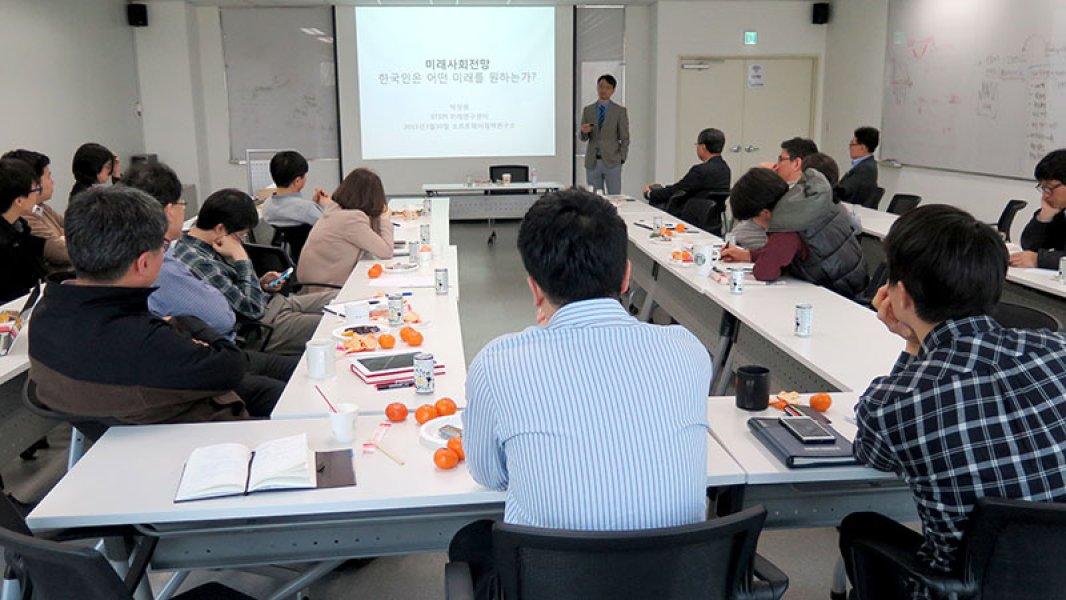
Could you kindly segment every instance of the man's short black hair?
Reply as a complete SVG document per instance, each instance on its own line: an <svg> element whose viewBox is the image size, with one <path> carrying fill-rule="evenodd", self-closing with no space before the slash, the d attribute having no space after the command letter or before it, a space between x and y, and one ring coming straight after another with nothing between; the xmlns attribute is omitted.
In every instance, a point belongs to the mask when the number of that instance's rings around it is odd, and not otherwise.
<svg viewBox="0 0 1066 600"><path fill-rule="evenodd" d="M0 213L7 212L17 198L28 196L32 191L35 179L33 169L25 162L19 159L11 158L1 158L0 163Z"/></svg>
<svg viewBox="0 0 1066 600"><path fill-rule="evenodd" d="M210 230L221 224L227 233L234 233L255 228L259 220L254 200L246 193L238 189L228 188L214 192L206 199L198 214L196 225L199 229Z"/></svg>
<svg viewBox="0 0 1066 600"><path fill-rule="evenodd" d="M781 147L788 155L792 160L799 159L803 159L810 155L819 152L818 148L815 142L807 138L795 137L790 139L786 140L781 143Z"/></svg>
<svg viewBox="0 0 1066 600"><path fill-rule="evenodd" d="M806 156L802 161L802 167L804 170L809 169L814 169L822 173L831 185L836 185L839 180L839 168L835 160L830 156L820 152Z"/></svg>
<svg viewBox="0 0 1066 600"><path fill-rule="evenodd" d="M854 130L854 137L857 143L864 145L869 153L873 153L879 145L879 130L870 126L863 126Z"/></svg>
<svg viewBox="0 0 1066 600"><path fill-rule="evenodd" d="M1042 158L1037 164L1034 170L1034 177L1039 181L1049 181L1054 180L1066 184L1066 149L1059 149L1051 152Z"/></svg>
<svg viewBox="0 0 1066 600"><path fill-rule="evenodd" d="M106 147L97 143L85 143L76 150L72 160L72 172L77 182L87 185L95 185L97 181L97 176L106 165L114 160L114 154Z"/></svg>
<svg viewBox="0 0 1066 600"><path fill-rule="evenodd" d="M27 163L33 169L35 176L35 180L39 181L44 176L44 169L50 165L50 161L49 157L41 153L25 149L17 149L5 153L2 158L12 158L21 160Z"/></svg>
<svg viewBox="0 0 1066 600"><path fill-rule="evenodd" d="M148 251L161 251L168 223L160 203L142 191L124 186L106 187L94 186L75 196L66 210L64 226L68 252L75 271L79 277L108 283L122 277L138 257Z"/></svg>
<svg viewBox="0 0 1066 600"><path fill-rule="evenodd" d="M554 305L560 306L573 302L598 298L619 298L626 269L627 229L616 208L603 197L575 188L549 193L532 205L522 221L518 237L518 247L526 270Z"/></svg>
<svg viewBox="0 0 1066 600"><path fill-rule="evenodd" d="M747 220L757 216L764 209L772 210L789 189L787 184L771 169L755 167L751 169L737 180L730 192L729 201L735 220Z"/></svg>
<svg viewBox="0 0 1066 600"><path fill-rule="evenodd" d="M602 81L606 81L608 84L613 89L617 87L617 81L615 77L609 74L605 74L600 76L597 80L597 84Z"/></svg>
<svg viewBox="0 0 1066 600"><path fill-rule="evenodd" d="M309 169L308 161L299 153L295 151L282 151L274 155L271 160L269 166L272 179L277 186L282 188L290 186L298 177L305 176Z"/></svg>
<svg viewBox="0 0 1066 600"><path fill-rule="evenodd" d="M1008 253L1000 236L993 228L977 220L969 213L947 205L925 205L910 211L897 219L884 240L889 284L901 282L913 300L918 317L929 323L938 323L946 320L991 314L1000 297L1008 266Z"/></svg>
<svg viewBox="0 0 1066 600"><path fill-rule="evenodd" d="M174 171L164 163L140 163L132 167L123 174L122 184L129 187L138 189L153 197L164 207L177 202L181 199L182 189L180 180Z"/></svg>
<svg viewBox="0 0 1066 600"><path fill-rule="evenodd" d="M697 143L703 145L709 153L716 154L720 154L724 148L725 142L725 135L721 130L713 128L708 128L701 131L698 137Z"/></svg>

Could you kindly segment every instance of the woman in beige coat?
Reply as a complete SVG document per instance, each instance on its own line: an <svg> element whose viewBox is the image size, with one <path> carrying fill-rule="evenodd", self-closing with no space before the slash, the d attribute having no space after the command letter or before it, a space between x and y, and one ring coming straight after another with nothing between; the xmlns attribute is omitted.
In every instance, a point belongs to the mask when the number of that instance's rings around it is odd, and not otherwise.
<svg viewBox="0 0 1066 600"><path fill-rule="evenodd" d="M393 254L393 226L382 183L378 175L367 169L360 168L353 171L344 179L332 196L332 202L312 229L300 257L297 273L299 281L343 285L362 257L369 254L379 258L391 258Z"/></svg>

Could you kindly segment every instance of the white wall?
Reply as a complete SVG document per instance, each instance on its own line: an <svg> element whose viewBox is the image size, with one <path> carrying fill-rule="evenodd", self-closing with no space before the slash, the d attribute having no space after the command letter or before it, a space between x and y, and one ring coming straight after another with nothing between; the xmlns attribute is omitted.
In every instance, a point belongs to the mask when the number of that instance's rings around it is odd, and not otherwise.
<svg viewBox="0 0 1066 600"><path fill-rule="evenodd" d="M133 30L126 22L125 0L39 0L30 2L4 2L0 14L0 36L7 55L0 68L5 85L0 97L0 114L6 115L0 130L0 152L21 147L38 151L50 156L56 187L52 205L59 210L65 209L73 180L70 167L74 150L83 143L93 141L101 143L120 155L127 164L129 155L143 151L141 124L136 112L138 85L134 55Z"/></svg>
<svg viewBox="0 0 1066 600"><path fill-rule="evenodd" d="M824 133L821 146L839 162L843 171L850 165L846 149L854 127L867 124L880 126L881 118L884 61L887 38L887 0L838 0L833 2L831 22L828 26L825 89ZM923 196L923 203L947 203L967 210L983 221L995 222L1007 201L1013 198L1029 201L1029 205L1016 217L1011 238L1017 241L1026 222L1039 205L1039 193L1033 189L1033 182L996 177L963 174L909 166L895 168L882 164L879 171L879 185L887 190L881 208L885 208L893 193L911 193Z"/></svg>
<svg viewBox="0 0 1066 600"><path fill-rule="evenodd" d="M654 8L646 4L625 7L625 38L624 42L626 106L630 121L631 144L622 179L622 192L639 198L645 184L654 182L654 147L651 141L655 139L654 103L655 99L654 72ZM581 169L575 173L577 183L585 183L583 164Z"/></svg>
<svg viewBox="0 0 1066 600"><path fill-rule="evenodd" d="M679 58L686 57L812 56L818 59L816 85L814 133L821 131L821 121L826 40L826 26L811 24L811 3L771 0L738 0L707 2L664 0L656 3L655 30L656 53L649 59L654 61L655 114L654 127L654 172L656 181L671 182L675 180L676 117ZM758 31L758 45L743 46L743 32L748 30ZM642 142L634 136L634 145Z"/></svg>

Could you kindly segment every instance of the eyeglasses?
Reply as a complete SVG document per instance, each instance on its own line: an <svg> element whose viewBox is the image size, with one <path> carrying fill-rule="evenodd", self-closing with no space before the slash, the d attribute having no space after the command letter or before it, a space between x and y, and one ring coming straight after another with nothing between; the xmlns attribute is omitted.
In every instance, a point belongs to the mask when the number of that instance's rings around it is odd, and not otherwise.
<svg viewBox="0 0 1066 600"><path fill-rule="evenodd" d="M236 232L228 234L233 237L237 240L243 243L247 242L249 235L247 231L241 232Z"/></svg>
<svg viewBox="0 0 1066 600"><path fill-rule="evenodd" d="M863 145L863 144L855 142L851 142L853 143L849 143L849 147L853 147Z"/></svg>
<svg viewBox="0 0 1066 600"><path fill-rule="evenodd" d="M43 189L42 187L38 185L37 187L31 188L30 193L31 194L40 193L44 190Z"/></svg>
<svg viewBox="0 0 1066 600"><path fill-rule="evenodd" d="M1034 187L1045 195L1050 195L1054 193L1059 187L1066 185L1060 182L1053 185L1048 185L1038 184Z"/></svg>
<svg viewBox="0 0 1066 600"><path fill-rule="evenodd" d="M789 162L793 160L792 158L786 155L779 155L778 162Z"/></svg>

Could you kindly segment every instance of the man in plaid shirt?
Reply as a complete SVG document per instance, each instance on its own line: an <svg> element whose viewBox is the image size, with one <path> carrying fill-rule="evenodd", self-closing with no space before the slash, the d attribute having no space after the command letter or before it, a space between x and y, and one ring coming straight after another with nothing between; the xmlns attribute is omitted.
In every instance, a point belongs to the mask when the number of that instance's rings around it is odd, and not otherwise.
<svg viewBox="0 0 1066 600"><path fill-rule="evenodd" d="M1008 253L997 233L965 212L942 204L917 208L898 219L884 241L889 280L873 300L880 320L907 343L890 374L873 381L856 406L858 432L853 445L856 458L877 470L898 472L913 491L924 536L876 513L856 513L845 519L841 527L841 547L850 576L854 571L849 549L855 538L875 539L913 550L929 567L947 572L955 570L959 543L976 500L984 496L1042 501L1066 501L1066 337L1046 331L1005 329L989 316L998 302L1006 273ZM924 597L925 591L874 568L863 575L880 579L872 589L898 590L900 597Z"/></svg>

